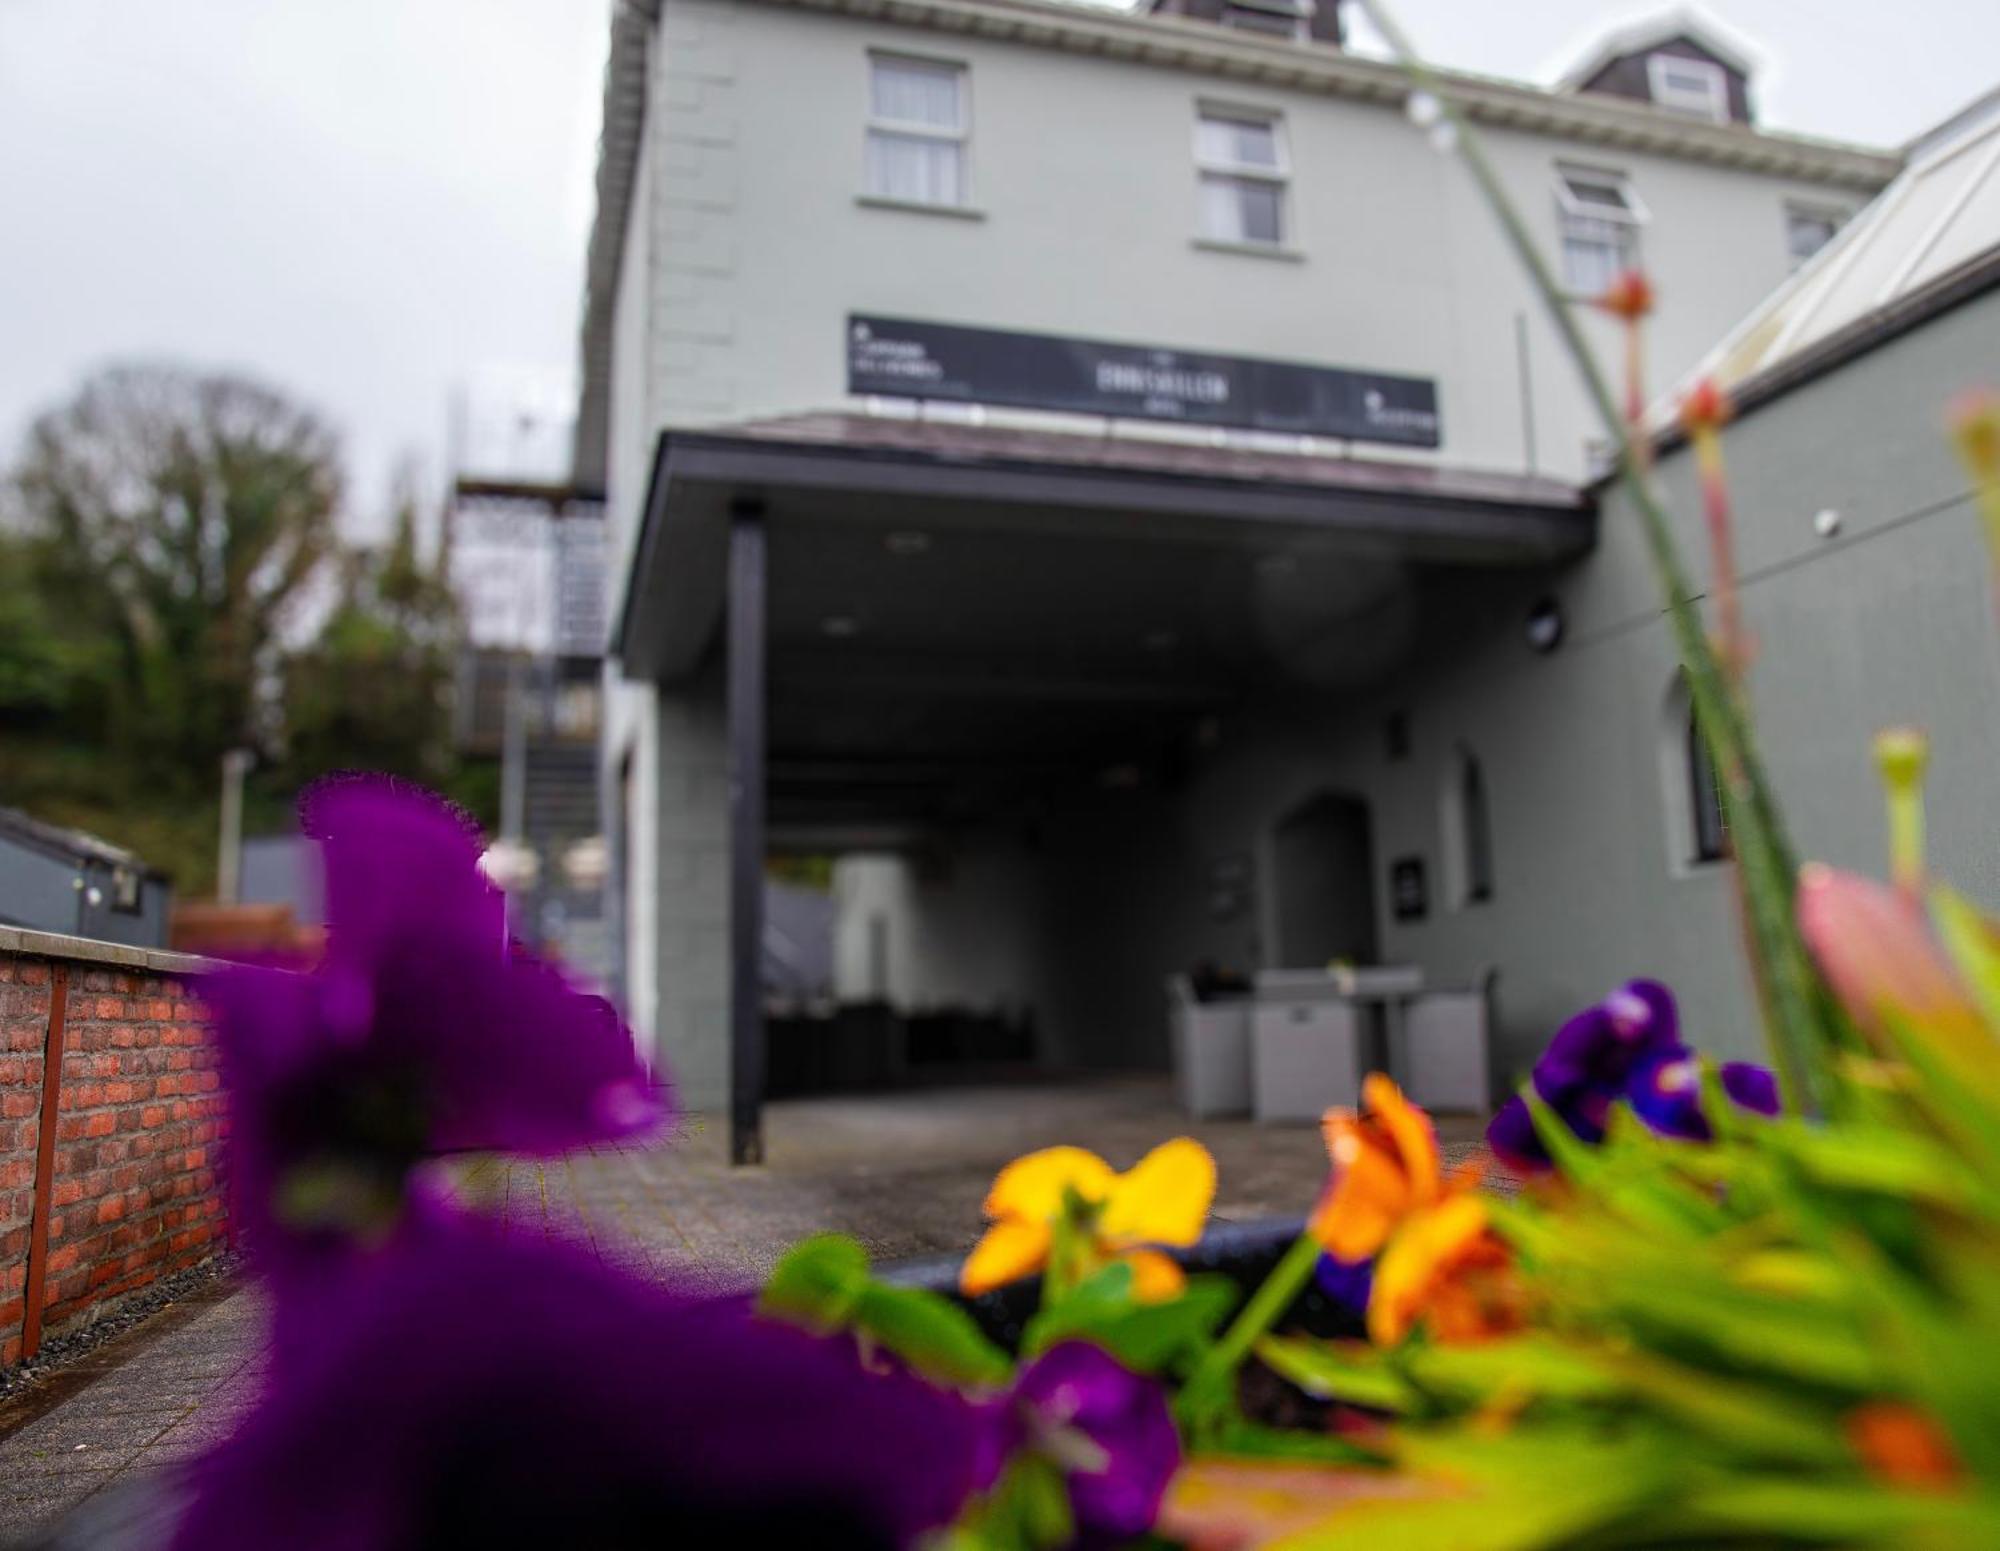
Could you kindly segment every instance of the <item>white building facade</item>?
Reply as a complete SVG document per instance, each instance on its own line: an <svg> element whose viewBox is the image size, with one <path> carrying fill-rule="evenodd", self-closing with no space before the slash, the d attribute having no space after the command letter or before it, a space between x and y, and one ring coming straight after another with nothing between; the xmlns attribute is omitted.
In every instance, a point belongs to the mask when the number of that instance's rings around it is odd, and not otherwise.
<svg viewBox="0 0 2000 1551"><path fill-rule="evenodd" d="M1531 669L1521 624L1597 552L1590 478L1601 433L1465 169L1413 120L1395 68L1344 54L1321 25L1230 25L1228 14L1135 16L1028 0L654 0L618 10L585 327L578 480L607 492L613 632L603 756L626 1001L696 1108L744 1102L750 862L769 848L923 853L922 882L887 890L1012 998L1035 1005L1053 1066L1152 1066L1164 1059L1159 979L1202 959L1245 970L1344 947L1466 978L1493 963L1517 1044L1616 965L1644 970L1651 913L1607 911L1603 940L1529 949L1538 888L1526 841L1562 851L1562 797L1494 787L1481 793L1469 846L1465 790L1490 742L1562 738L1592 696L1658 698L1654 686L1593 681L1581 698L1473 735L1427 715L1424 684ZM1655 390L1671 384L1896 173L1897 157L1757 130L1739 58L1679 25L1623 44L1569 90L1450 79L1552 259L1581 293L1637 262L1659 290L1647 367ZM1313 897L1282 860L1359 841L1360 888L1342 905ZM1647 629L1639 604L1595 629ZM1301 929L1343 909L1366 927ZM1512 923L1483 938L1475 905Z"/></svg>

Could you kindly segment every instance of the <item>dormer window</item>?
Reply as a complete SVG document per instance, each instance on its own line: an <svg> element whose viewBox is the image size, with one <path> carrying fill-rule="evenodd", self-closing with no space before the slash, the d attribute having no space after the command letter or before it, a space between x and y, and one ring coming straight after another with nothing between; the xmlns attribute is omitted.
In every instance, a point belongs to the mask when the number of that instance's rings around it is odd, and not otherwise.
<svg viewBox="0 0 2000 1551"><path fill-rule="evenodd" d="M1224 0L1220 15L1222 25L1297 42L1309 40L1315 7L1314 0Z"/></svg>
<svg viewBox="0 0 2000 1551"><path fill-rule="evenodd" d="M1646 60L1652 102L1662 108L1719 123L1728 122L1731 117L1727 79L1722 67L1712 61L1688 58L1664 53L1654 53Z"/></svg>

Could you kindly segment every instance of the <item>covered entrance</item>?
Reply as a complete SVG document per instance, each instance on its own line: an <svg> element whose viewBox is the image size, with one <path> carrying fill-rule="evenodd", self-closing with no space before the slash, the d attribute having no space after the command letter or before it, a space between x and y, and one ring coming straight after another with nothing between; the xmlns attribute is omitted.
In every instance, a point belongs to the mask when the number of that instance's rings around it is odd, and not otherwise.
<svg viewBox="0 0 2000 1551"><path fill-rule="evenodd" d="M1154 1033L1137 1029L1166 972L1211 951L1274 962L1295 944L1258 941L1257 908L1220 904L1232 858L1202 851L1202 765L1242 722L1318 716L1453 636L1470 607L1589 547L1594 521L1578 492L1546 481L1135 436L1088 437L919 420L827 415L662 436L615 650L626 675L658 686L656 865L631 870L660 889L656 1022L670 1063L725 1070L736 1158L755 1159L766 1066L760 974L762 878L771 855L874 853L921 857L922 955L941 983L1005 992L1037 1007L1053 1065L1104 1068L1158 1064ZM1368 953L1366 831L1330 796L1294 812L1273 885L1287 892L1300 952ZM726 907L694 920L669 891L700 873L680 853L727 857ZM717 767L727 772L727 805L679 801ZM910 948L872 941L869 974ZM722 1007L675 1001L726 982ZM1328 848L1344 848L1338 887L1322 881Z"/></svg>

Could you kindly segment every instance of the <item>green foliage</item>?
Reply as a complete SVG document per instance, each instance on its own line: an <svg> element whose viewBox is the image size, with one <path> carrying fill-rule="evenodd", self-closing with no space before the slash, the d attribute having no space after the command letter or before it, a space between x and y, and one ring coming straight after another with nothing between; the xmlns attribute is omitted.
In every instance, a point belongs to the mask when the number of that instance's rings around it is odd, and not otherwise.
<svg viewBox="0 0 2000 1551"><path fill-rule="evenodd" d="M762 1311L821 1333L851 1332L865 1344L892 1352L916 1370L941 1382L975 1388L1004 1385L1014 1367L1006 1354L987 1340L964 1309L927 1290L892 1286L872 1278L865 1250L849 1236L823 1234L796 1245L777 1265L759 1298Z"/></svg>
<svg viewBox="0 0 2000 1551"><path fill-rule="evenodd" d="M183 894L203 892L214 879L218 772L224 751L245 746L265 756L246 789L246 831L282 829L298 788L316 775L342 767L382 769L440 786L489 819L498 803L491 771L460 768L450 744L449 693L459 626L450 588L419 554L414 500L400 499L390 540L379 549L349 550L338 537L343 487L336 440L314 415L275 391L244 379L155 367L107 369L36 423L0 493L0 713L9 730L0 750L0 801L127 846L171 874ZM331 583L332 607L313 629Z"/></svg>
<svg viewBox="0 0 2000 1551"><path fill-rule="evenodd" d="M379 770L436 785L452 767L449 702L458 625L456 601L443 575L424 567L417 552L415 504L406 498L399 508L389 544L378 550L353 550L340 558L340 598L313 645L291 655L285 664L283 780L296 788L329 771L348 768Z"/></svg>
<svg viewBox="0 0 2000 1551"><path fill-rule="evenodd" d="M1115 1262L1079 1284L1065 1297L1047 1304L1027 1326L1022 1342L1023 1356L1034 1356L1067 1339L1085 1339L1099 1345L1136 1372L1152 1374L1181 1370L1204 1350L1237 1298L1234 1284L1224 1277L1192 1278L1178 1298L1142 1304L1132 1297L1132 1267Z"/></svg>

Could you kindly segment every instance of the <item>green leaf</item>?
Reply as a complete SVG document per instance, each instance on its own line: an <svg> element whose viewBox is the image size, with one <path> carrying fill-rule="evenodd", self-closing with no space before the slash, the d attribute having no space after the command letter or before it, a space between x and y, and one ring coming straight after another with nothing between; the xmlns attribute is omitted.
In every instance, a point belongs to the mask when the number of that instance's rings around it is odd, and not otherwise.
<svg viewBox="0 0 2000 1551"><path fill-rule="evenodd" d="M1398 1413L1410 1411L1420 1398L1405 1378L1391 1366L1379 1349L1361 1341L1336 1341L1270 1336L1257 1343L1256 1355L1276 1373L1312 1397Z"/></svg>
<svg viewBox="0 0 2000 1551"><path fill-rule="evenodd" d="M1352 1440L1328 1434L1267 1427L1238 1418L1219 1425L1205 1445L1210 1452L1233 1457L1307 1462L1342 1467L1385 1464L1384 1454Z"/></svg>
<svg viewBox="0 0 2000 1551"><path fill-rule="evenodd" d="M1397 1551L1530 1551L1567 1544L1633 1515L1666 1495L1681 1465L1671 1439L1648 1437L1605 1444L1573 1433L1538 1430L1491 1436L1464 1433L1409 1439L1403 1451L1403 1468L1466 1484L1458 1495L1372 1503L1332 1517L1324 1526L1283 1540L1286 1551L1353 1551L1356 1546L1393 1547Z"/></svg>
<svg viewBox="0 0 2000 1551"><path fill-rule="evenodd" d="M963 1308L928 1290L891 1286L871 1279L866 1251L853 1239L842 1235L823 1235L801 1242L780 1261L760 1296L759 1310L826 1335L848 1329L883 1347L931 1378L954 1385L985 1387L1003 1385L1013 1370L1010 1358L984 1336Z"/></svg>
<svg viewBox="0 0 2000 1551"><path fill-rule="evenodd" d="M1591 1353L1548 1336L1528 1335L1506 1340L1465 1345L1412 1347L1404 1356L1410 1380L1421 1389L1472 1407L1503 1395L1511 1400L1548 1399L1564 1401L1596 1401L1619 1393L1626 1386Z"/></svg>
<svg viewBox="0 0 2000 1551"><path fill-rule="evenodd" d="M854 1303L869 1283L869 1258L859 1242L845 1235L827 1234L806 1239L787 1252L774 1269L759 1298L759 1311L826 1333L847 1325Z"/></svg>
<svg viewBox="0 0 2000 1551"><path fill-rule="evenodd" d="M1115 1263L1084 1281L1060 1301L1044 1309L1029 1323L1021 1344L1024 1355L1035 1355L1064 1340L1081 1339L1098 1344L1133 1370L1153 1375L1191 1359L1208 1342L1237 1299L1234 1283L1226 1277L1197 1277L1189 1280L1180 1296L1160 1302L1137 1303L1131 1299L1131 1267Z"/></svg>
<svg viewBox="0 0 2000 1551"><path fill-rule="evenodd" d="M1006 1353L987 1339L965 1309L930 1291L869 1282L861 1290L852 1308L853 1326L924 1374L952 1385L998 1387L1007 1381L1013 1366Z"/></svg>
<svg viewBox="0 0 2000 1551"><path fill-rule="evenodd" d="M1675 1516L1696 1530L1688 1543L1739 1536L1815 1542L1870 1543L1888 1546L1962 1547L1969 1551L2000 1545L2000 1504L1992 1496L1899 1492L1851 1481L1755 1476L1692 1487L1677 1503Z"/></svg>

